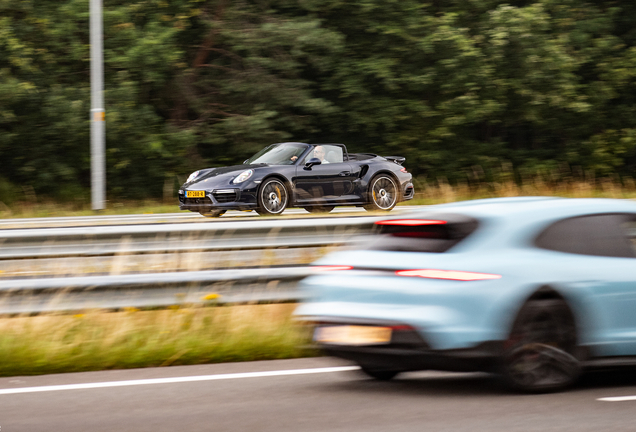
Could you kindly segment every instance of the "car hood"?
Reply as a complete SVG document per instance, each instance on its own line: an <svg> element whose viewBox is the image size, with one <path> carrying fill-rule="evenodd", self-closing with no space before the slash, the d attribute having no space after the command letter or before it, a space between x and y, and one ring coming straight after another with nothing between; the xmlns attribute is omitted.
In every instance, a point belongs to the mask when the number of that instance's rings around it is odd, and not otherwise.
<svg viewBox="0 0 636 432"><path fill-rule="evenodd" d="M189 183L184 184L183 187L188 187L197 184L202 184L216 177L223 176L232 176L237 175L246 170L251 169L255 169L265 167L269 165L265 164L254 164L248 165L243 164L239 165L225 167L213 168L209 169L204 173L193 181Z"/></svg>

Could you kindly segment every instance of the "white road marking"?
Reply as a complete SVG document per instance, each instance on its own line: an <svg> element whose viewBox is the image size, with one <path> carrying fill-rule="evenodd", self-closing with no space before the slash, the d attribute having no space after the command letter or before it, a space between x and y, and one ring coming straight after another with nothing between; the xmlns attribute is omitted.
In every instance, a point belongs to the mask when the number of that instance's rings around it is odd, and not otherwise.
<svg viewBox="0 0 636 432"><path fill-rule="evenodd" d="M622 396L620 397L611 397L599 398L596 400L601 401L613 402L630 401L636 401L636 396Z"/></svg>
<svg viewBox="0 0 636 432"><path fill-rule="evenodd" d="M189 382L236 379L265 377L308 374L327 373L356 370L360 368L356 366L346 366L342 367L335 367L271 371L224 374L180 377L149 379L119 381L75 384L43 386L3 389L0 389L0 395L26 393L86 389L127 386L158 384L165 384Z"/></svg>

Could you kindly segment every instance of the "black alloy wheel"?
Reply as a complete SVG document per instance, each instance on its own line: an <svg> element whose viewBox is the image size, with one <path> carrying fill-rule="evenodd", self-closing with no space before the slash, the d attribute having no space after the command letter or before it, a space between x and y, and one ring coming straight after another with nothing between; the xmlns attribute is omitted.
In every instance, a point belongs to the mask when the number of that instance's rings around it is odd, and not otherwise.
<svg viewBox="0 0 636 432"><path fill-rule="evenodd" d="M309 212L310 213L327 213L331 212L334 208L336 206L312 206L310 207L305 207L305 210Z"/></svg>
<svg viewBox="0 0 636 432"><path fill-rule="evenodd" d="M219 217L226 213L227 210L212 210L210 211L202 211L198 212L203 216L206 217L215 218Z"/></svg>
<svg viewBox="0 0 636 432"><path fill-rule="evenodd" d="M260 188L258 196L258 204L257 213L261 215L280 215L286 209L288 202L288 193L286 187L280 180L274 178L265 181Z"/></svg>
<svg viewBox="0 0 636 432"><path fill-rule="evenodd" d="M382 174L373 178L370 183L370 187L368 191L368 201L370 202L363 207L369 211L389 211L393 209L397 203L398 193L398 188L394 179L390 176L386 174Z"/></svg>
<svg viewBox="0 0 636 432"><path fill-rule="evenodd" d="M394 378L394 377L401 372L399 371L379 369L363 365L360 365L360 370L366 375L377 380L384 381L388 381Z"/></svg>
<svg viewBox="0 0 636 432"><path fill-rule="evenodd" d="M513 388L526 392L536 393L560 390L574 383L581 373L581 364L577 356L578 352L575 319L568 305L561 299L550 298L531 300L522 307L516 319L509 337L505 343L502 367L504 377Z"/></svg>

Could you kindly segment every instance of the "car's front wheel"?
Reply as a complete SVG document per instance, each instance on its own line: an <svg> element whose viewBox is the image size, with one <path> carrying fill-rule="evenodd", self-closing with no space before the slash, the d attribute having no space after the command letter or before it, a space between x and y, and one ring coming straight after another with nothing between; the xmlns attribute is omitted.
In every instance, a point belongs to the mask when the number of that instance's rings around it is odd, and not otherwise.
<svg viewBox="0 0 636 432"><path fill-rule="evenodd" d="M505 346L502 364L504 378L513 388L527 392L544 392L560 390L574 383L580 374L581 365L577 355L577 339L575 319L568 305L562 299L550 298L530 300L521 308Z"/></svg>
<svg viewBox="0 0 636 432"><path fill-rule="evenodd" d="M367 193L368 197L368 203L363 207L369 211L373 211L377 210L382 211L389 211L393 209L397 203L398 193L398 188L394 179L390 176L386 174L381 174L372 179Z"/></svg>
<svg viewBox="0 0 636 432"><path fill-rule="evenodd" d="M258 196L258 207L256 211L261 215L279 215L284 211L288 204L288 194L287 189L281 181L275 178L264 181L260 189Z"/></svg>
<svg viewBox="0 0 636 432"><path fill-rule="evenodd" d="M226 213L226 210L212 210L210 211L200 211L199 213L203 216L212 218L216 218L221 216Z"/></svg>

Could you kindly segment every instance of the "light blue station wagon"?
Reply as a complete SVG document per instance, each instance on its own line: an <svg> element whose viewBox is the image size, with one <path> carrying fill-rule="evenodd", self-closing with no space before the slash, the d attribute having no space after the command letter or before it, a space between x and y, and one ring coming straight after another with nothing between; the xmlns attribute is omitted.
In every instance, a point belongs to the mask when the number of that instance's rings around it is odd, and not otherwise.
<svg viewBox="0 0 636 432"><path fill-rule="evenodd" d="M636 250L632 239L636 225L636 203L628 200L525 197L480 200L426 207L422 211L376 223L376 231L360 248L331 254L315 263L317 273L300 283L310 299L296 310L297 318L315 324L314 342L328 354L355 361L370 376L380 379L390 379L400 372L429 369L460 371L487 371L501 373L513 387L526 391L546 391L560 389L573 383L583 369L636 363Z"/></svg>

